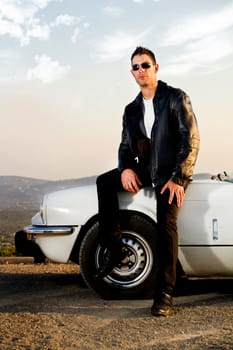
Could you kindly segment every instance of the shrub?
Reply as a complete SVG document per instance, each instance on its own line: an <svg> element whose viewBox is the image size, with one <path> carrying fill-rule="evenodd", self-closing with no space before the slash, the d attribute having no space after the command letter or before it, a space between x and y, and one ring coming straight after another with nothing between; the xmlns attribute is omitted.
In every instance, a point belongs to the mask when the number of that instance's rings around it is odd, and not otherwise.
<svg viewBox="0 0 233 350"><path fill-rule="evenodd" d="M8 245L0 247L0 256L4 257L5 255L5 257L8 256L15 256L16 254L15 247L11 245Z"/></svg>

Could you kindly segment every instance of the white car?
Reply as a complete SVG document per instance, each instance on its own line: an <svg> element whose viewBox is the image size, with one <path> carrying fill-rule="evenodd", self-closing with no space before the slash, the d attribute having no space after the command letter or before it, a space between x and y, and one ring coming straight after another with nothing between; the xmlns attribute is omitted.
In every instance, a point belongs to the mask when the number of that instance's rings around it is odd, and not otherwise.
<svg viewBox="0 0 233 350"><path fill-rule="evenodd" d="M87 285L104 298L122 297L120 298L148 296L155 285L157 275L158 253L156 221L156 202L153 188L142 188L137 194L119 193L119 199L121 214L121 225L124 243L128 246L129 254L110 274L101 280L93 279L103 253L98 240L98 208L96 187L94 183L86 186L82 186L46 194L43 199L40 210L32 219L32 225L24 229L30 239L35 241L47 258L53 261L63 263L73 261L80 265L81 273ZM188 276L216 276L233 277L233 178L224 173L213 176L206 174L196 174L187 190L184 203L180 211L178 223L179 235L179 259L178 270Z"/></svg>

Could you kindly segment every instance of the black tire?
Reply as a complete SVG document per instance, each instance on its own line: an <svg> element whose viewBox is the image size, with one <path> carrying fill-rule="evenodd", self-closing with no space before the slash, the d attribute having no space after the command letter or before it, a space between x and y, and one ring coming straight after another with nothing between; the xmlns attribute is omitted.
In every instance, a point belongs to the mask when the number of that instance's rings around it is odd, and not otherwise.
<svg viewBox="0 0 233 350"><path fill-rule="evenodd" d="M103 253L98 241L98 222L93 225L87 232L81 245L79 258L81 273L86 284L100 296L105 299L116 299L141 298L152 297L153 290L156 284L158 266L157 237L156 225L150 220L138 214L124 211L121 215L121 226L123 242L127 245L129 252L129 256L125 259L107 276L103 279L99 280L93 278L99 266L99 262Z"/></svg>

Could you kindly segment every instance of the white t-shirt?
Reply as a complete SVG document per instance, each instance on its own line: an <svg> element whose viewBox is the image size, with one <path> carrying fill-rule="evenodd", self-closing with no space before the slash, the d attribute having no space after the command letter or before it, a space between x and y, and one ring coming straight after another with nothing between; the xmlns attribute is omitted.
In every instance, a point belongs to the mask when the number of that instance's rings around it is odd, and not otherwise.
<svg viewBox="0 0 233 350"><path fill-rule="evenodd" d="M153 100L154 99L144 99L143 97L144 107L145 105L144 123L148 139L149 138L151 138L151 132L155 117L154 113Z"/></svg>

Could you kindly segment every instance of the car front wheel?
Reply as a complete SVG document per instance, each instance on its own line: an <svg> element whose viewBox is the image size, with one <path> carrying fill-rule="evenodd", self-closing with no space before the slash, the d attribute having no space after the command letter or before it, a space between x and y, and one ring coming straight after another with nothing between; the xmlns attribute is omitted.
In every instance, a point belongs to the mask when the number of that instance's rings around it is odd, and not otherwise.
<svg viewBox="0 0 233 350"><path fill-rule="evenodd" d="M121 214L121 220L122 239L127 248L128 252L127 257L122 260L105 278L98 280L94 278L95 273L100 265L101 258L103 254L103 250L99 243L98 222L91 227L86 234L81 245L79 258L81 273L87 285L103 298L110 299L116 298L151 297L156 283L158 262L157 241L157 235L156 224L150 220L138 214L127 212Z"/></svg>

